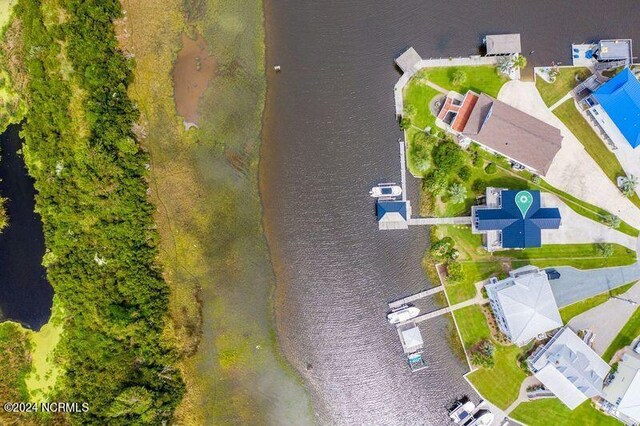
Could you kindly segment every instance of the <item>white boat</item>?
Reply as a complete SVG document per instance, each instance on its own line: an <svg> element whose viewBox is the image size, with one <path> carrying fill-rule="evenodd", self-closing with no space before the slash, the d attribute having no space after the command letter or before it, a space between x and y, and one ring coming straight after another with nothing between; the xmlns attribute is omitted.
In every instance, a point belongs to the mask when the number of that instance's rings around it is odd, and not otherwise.
<svg viewBox="0 0 640 426"><path fill-rule="evenodd" d="M486 409L480 409L474 413L471 420L464 424L466 426L488 426L492 424L495 417L493 413Z"/></svg>
<svg viewBox="0 0 640 426"><path fill-rule="evenodd" d="M449 411L449 415L452 421L457 424L463 424L472 419L472 414L476 408L476 405L467 398L466 397L457 401L453 408Z"/></svg>
<svg viewBox="0 0 640 426"><path fill-rule="evenodd" d="M371 197L379 198L382 197L396 197L402 195L402 188L394 183L381 183L374 187L369 191Z"/></svg>
<svg viewBox="0 0 640 426"><path fill-rule="evenodd" d="M392 324L397 324L401 322L407 321L411 319L416 317L420 312L419 308L411 307L404 305L397 309L387 315L388 321Z"/></svg>

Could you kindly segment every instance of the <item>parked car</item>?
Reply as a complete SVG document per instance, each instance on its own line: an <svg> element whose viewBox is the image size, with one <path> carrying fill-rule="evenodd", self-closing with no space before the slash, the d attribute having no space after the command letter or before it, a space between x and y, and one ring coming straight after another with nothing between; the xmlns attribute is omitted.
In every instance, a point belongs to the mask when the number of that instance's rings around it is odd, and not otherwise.
<svg viewBox="0 0 640 426"><path fill-rule="evenodd" d="M635 353L640 354L640 342L639 340L634 349L634 351Z"/></svg>
<svg viewBox="0 0 640 426"><path fill-rule="evenodd" d="M561 275L556 269L550 268L552 269L546 269L545 271L547 275L549 280L553 280L558 279L562 276Z"/></svg>

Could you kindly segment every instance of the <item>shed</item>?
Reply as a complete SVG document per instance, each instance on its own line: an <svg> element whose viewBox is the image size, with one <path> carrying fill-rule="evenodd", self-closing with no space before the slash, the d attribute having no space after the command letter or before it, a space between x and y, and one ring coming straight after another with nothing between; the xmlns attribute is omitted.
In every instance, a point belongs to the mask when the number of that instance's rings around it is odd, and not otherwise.
<svg viewBox="0 0 640 426"><path fill-rule="evenodd" d="M486 55L506 55L518 53L522 52L520 34L517 34L510 34L488 35L485 37L486 51Z"/></svg>
<svg viewBox="0 0 640 426"><path fill-rule="evenodd" d="M395 59L396 64L400 67L401 70L405 73L411 70L419 64L423 60L413 47L408 48L408 49Z"/></svg>

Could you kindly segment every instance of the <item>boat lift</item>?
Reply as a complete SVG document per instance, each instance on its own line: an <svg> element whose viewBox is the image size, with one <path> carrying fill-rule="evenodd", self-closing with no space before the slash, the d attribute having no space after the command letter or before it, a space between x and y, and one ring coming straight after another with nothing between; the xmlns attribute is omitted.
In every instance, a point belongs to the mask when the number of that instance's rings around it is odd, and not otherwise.
<svg viewBox="0 0 640 426"><path fill-rule="evenodd" d="M406 322L397 326L397 330L404 352L407 357L408 364L412 372L419 371L428 367L422 356L422 351L424 344L420 331L415 323L416 322Z"/></svg>

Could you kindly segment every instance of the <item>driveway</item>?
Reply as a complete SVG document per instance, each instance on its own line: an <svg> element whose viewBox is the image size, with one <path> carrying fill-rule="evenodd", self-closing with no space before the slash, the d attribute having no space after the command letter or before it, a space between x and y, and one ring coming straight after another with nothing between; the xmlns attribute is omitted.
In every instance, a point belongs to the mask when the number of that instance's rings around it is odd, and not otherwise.
<svg viewBox="0 0 640 426"><path fill-rule="evenodd" d="M638 283L618 298L609 300L571 319L568 324L572 330L577 331L583 329L590 329L594 334L593 348L599 355L603 354L639 306L628 301L640 303L640 283Z"/></svg>
<svg viewBox="0 0 640 426"><path fill-rule="evenodd" d="M615 243L623 246L635 251L637 248L638 239L608 227L601 223L592 220L577 213L569 207L558 197L554 194L544 192L540 194L543 207L556 207L560 210L561 218L561 225L559 229L542 230L542 241L546 244L566 244L589 243Z"/></svg>
<svg viewBox="0 0 640 426"><path fill-rule="evenodd" d="M562 147L556 156L545 178L548 183L580 199L609 211L636 228L640 228L640 210L621 194L614 184L608 178L589 154L585 151L583 146L561 121L547 108L532 82L510 81L505 84L499 92L498 99L535 117L559 129L564 137Z"/></svg>
<svg viewBox="0 0 640 426"><path fill-rule="evenodd" d="M640 280L640 265L636 262L635 264L627 266L585 270L579 270L572 267L558 267L554 268L562 275L559 279L549 281L558 307L563 307L618 287L636 280Z"/></svg>

